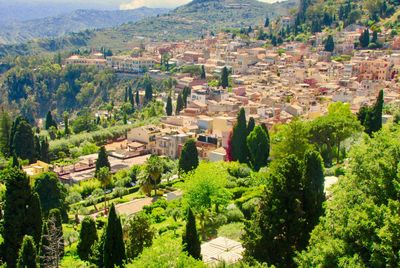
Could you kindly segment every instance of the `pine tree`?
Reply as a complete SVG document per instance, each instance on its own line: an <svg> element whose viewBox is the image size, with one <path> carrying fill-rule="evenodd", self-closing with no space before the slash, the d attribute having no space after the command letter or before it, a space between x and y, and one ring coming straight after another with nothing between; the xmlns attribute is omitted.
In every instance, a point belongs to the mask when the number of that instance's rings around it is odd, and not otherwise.
<svg viewBox="0 0 400 268"><path fill-rule="evenodd" d="M26 223L26 233L31 236L32 236L34 240L36 245L39 245L41 237L42 227L43 224L42 219L42 213L39 195L35 192L33 192L28 202L27 210Z"/></svg>
<svg viewBox="0 0 400 268"><path fill-rule="evenodd" d="M8 114L8 113L3 111L1 116L0 127L0 151L4 156L8 157L11 155L10 148L10 140L11 124L11 120Z"/></svg>
<svg viewBox="0 0 400 268"><path fill-rule="evenodd" d="M220 86L222 86L225 90L229 85L229 73L227 67L225 66L222 70L220 82Z"/></svg>
<svg viewBox="0 0 400 268"><path fill-rule="evenodd" d="M47 116L46 114L45 125L45 129L47 130L51 129L49 128L53 126L56 128L57 128L57 123L55 122L51 113L51 111L48 111Z"/></svg>
<svg viewBox="0 0 400 268"><path fill-rule="evenodd" d="M166 108L166 112L167 116L171 116L172 115L172 111L173 107L172 106L172 100L171 95L169 95L167 101Z"/></svg>
<svg viewBox="0 0 400 268"><path fill-rule="evenodd" d="M110 171L111 169L111 167L106 150L104 146L102 146L99 151L98 156L98 158L96 162L96 169L95 173L97 174L102 167L107 167Z"/></svg>
<svg viewBox="0 0 400 268"><path fill-rule="evenodd" d="M109 215L108 220L107 226L105 231L106 233L104 244L103 259L104 268L113 268L116 266L122 267L123 263L125 259L125 249L123 240L123 236L121 222L119 217L117 216L114 204L112 204Z"/></svg>
<svg viewBox="0 0 400 268"><path fill-rule="evenodd" d="M261 126L256 126L252 132L248 135L247 140L247 145L249 150L250 162L254 170L259 171L260 168L266 166L268 162L269 155L270 149L270 144L269 139L267 135Z"/></svg>
<svg viewBox="0 0 400 268"><path fill-rule="evenodd" d="M258 211L253 216L252 220L245 224L245 233L243 237L243 245L245 249L245 258L254 259L260 262L264 262L277 267L294 267L294 258L296 251L300 251L304 249L304 224L305 220L304 216L303 203L302 179L301 164L292 154L278 163L270 172L269 182L268 186L265 190L260 202Z"/></svg>
<svg viewBox="0 0 400 268"><path fill-rule="evenodd" d="M127 221L125 225L127 230L127 256L132 259L133 259L140 255L145 247L151 247L152 243L155 233L151 225L151 216L150 216L143 212L136 214Z"/></svg>
<svg viewBox="0 0 400 268"><path fill-rule="evenodd" d="M191 209L192 208L188 208L186 227L183 233L182 240L183 247L183 251L187 252L189 256L191 256L196 259L201 259L201 244L197 230L195 217Z"/></svg>
<svg viewBox="0 0 400 268"><path fill-rule="evenodd" d="M253 117L250 117L249 120L247 127L247 133L249 134L254 130L255 126L255 121Z"/></svg>
<svg viewBox="0 0 400 268"><path fill-rule="evenodd" d="M333 52L335 47L334 41L332 35L331 36L330 34L325 42L325 51L329 52Z"/></svg>
<svg viewBox="0 0 400 268"><path fill-rule="evenodd" d="M11 168L3 173L6 184L5 200L4 205L4 214L3 231L2 233L4 241L3 253L4 261L7 263L8 267L15 267L18 254L23 238L26 233L28 227L26 223L27 217L27 212L26 208L29 207L29 203L31 195L31 189L29 183L29 179L25 173L17 168Z"/></svg>
<svg viewBox="0 0 400 268"><path fill-rule="evenodd" d="M199 164L198 153L196 145L196 143L193 139L189 139L185 144L182 150L181 155L179 161L179 170L185 173L189 172L197 168Z"/></svg>
<svg viewBox="0 0 400 268"><path fill-rule="evenodd" d="M203 80L207 79L206 78L206 73L204 65L202 65L201 68L201 73L200 78Z"/></svg>
<svg viewBox="0 0 400 268"><path fill-rule="evenodd" d="M247 127L246 120L245 111L242 107L237 117L237 121L233 129L232 140L232 160L234 161L238 161L241 163L247 163L248 161L248 157L247 138Z"/></svg>
<svg viewBox="0 0 400 268"><path fill-rule="evenodd" d="M306 222L306 226L305 233L307 237L302 241L308 241L309 235L314 228L319 222L319 217L323 215L324 211L323 206L323 202L325 201L324 184L324 175L322 158L318 152L314 151L308 151L305 153L304 160L303 185L304 189L304 207Z"/></svg>
<svg viewBox="0 0 400 268"><path fill-rule="evenodd" d="M36 260L36 246L34 241L32 237L30 236L24 236L21 248L19 251L17 263L17 268L35 268L37 267Z"/></svg>
<svg viewBox="0 0 400 268"><path fill-rule="evenodd" d="M31 163L35 162L36 161L35 157L36 153L34 143L34 134L31 127L27 121L23 120L21 120L15 129L15 133L13 137L13 146L12 144L13 151L17 156L18 157L24 160L27 159Z"/></svg>
<svg viewBox="0 0 400 268"><path fill-rule="evenodd" d="M59 209L55 208L50 210L48 218L48 222L53 222L57 231L57 240L61 241L62 246L59 250L60 257L64 255L64 242L63 235L62 222L62 218L61 213Z"/></svg>
<svg viewBox="0 0 400 268"><path fill-rule="evenodd" d="M176 109L176 113L174 114L179 115L179 113L183 110L184 106L184 104L183 99L181 94L179 94L177 100Z"/></svg>
<svg viewBox="0 0 400 268"><path fill-rule="evenodd" d="M91 217L85 217L81 223L81 227L77 249L78 254L81 260L88 260L89 256L91 253L91 248L98 239L97 233L96 224L93 218Z"/></svg>

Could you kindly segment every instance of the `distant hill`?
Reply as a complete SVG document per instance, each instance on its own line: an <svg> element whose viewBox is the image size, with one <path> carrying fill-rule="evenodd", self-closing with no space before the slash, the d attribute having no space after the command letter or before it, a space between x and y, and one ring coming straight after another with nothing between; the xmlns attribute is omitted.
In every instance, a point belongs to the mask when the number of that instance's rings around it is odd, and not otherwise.
<svg viewBox="0 0 400 268"><path fill-rule="evenodd" d="M92 48L107 47L116 52L126 50L137 45L138 41L147 38L154 40L182 40L186 39L199 38L208 31L218 32L222 29L262 25L266 17L272 18L282 15L287 15L291 9L296 8L298 0L291 0L270 4L253 0L195 0L187 4L173 10L168 13L154 17L146 18L136 22L132 22L111 28L77 33L66 35L59 38L45 39L41 39L17 45L6 45L0 46L0 57L7 55L40 53L45 52L54 52L58 50L71 50L79 48Z"/></svg>
<svg viewBox="0 0 400 268"><path fill-rule="evenodd" d="M76 10L72 12L55 16L15 22L3 24L0 30L0 43L7 44L18 43L22 43L32 39L43 38L49 38L58 37L73 32L78 32L90 29L99 29L117 26L129 22L135 22L145 18L155 16L166 13L170 10L166 9L156 9L143 7L132 10L115 10L111 11L105 10Z"/></svg>

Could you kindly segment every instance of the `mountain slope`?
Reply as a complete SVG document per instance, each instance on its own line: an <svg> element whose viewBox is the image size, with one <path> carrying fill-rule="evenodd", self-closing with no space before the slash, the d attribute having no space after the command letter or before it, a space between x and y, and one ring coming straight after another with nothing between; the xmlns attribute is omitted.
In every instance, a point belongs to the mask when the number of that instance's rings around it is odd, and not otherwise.
<svg viewBox="0 0 400 268"><path fill-rule="evenodd" d="M19 22L10 23L2 26L0 30L0 43L10 44L11 43L21 43L31 39L40 38L45 38L58 37L73 32L83 31L89 29L97 29L117 26L129 22L135 22L145 18L155 16L166 13L170 10L166 9L155 9L143 7L132 10L115 10L111 11L103 10L77 10L67 14Z"/></svg>
<svg viewBox="0 0 400 268"><path fill-rule="evenodd" d="M195 0L168 13L156 18L148 18L135 23L131 23L125 24L113 29L106 29L101 31L97 31L93 40L89 42L94 45L99 43L112 42L115 48L122 49L135 37L146 37L160 40L177 40L193 38L198 38L207 31L218 31L225 28L254 26L262 24L266 16L273 17L288 14L289 10L297 6L296 0L291 0L279 3L269 4L253 0Z"/></svg>

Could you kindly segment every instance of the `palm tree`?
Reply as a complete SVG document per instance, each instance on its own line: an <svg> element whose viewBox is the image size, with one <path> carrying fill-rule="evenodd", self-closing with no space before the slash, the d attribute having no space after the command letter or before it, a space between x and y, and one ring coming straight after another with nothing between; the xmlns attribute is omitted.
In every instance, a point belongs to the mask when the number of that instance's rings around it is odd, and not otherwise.
<svg viewBox="0 0 400 268"><path fill-rule="evenodd" d="M97 174L97 178L101 183L102 186L104 190L104 204L105 214L107 214L107 205L106 201L107 201L106 191L106 187L110 184L112 177L110 171L108 167L103 167L101 168L100 168Z"/></svg>
<svg viewBox="0 0 400 268"><path fill-rule="evenodd" d="M155 196L157 195L157 184L160 183L161 176L164 170L164 161L161 157L154 155L152 155L146 162L146 170L154 186Z"/></svg>

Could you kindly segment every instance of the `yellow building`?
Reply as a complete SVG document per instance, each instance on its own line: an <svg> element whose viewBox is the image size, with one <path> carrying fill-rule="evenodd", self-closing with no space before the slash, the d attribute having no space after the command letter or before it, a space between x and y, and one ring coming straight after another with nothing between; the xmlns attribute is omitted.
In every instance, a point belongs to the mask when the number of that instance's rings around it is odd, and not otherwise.
<svg viewBox="0 0 400 268"><path fill-rule="evenodd" d="M48 172L52 170L53 166L44 162L40 161L36 161L38 162L32 164L28 166L23 167L23 171L27 173L28 176L36 176L46 172Z"/></svg>

